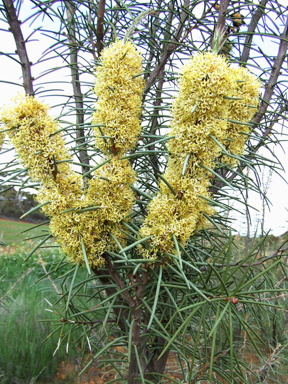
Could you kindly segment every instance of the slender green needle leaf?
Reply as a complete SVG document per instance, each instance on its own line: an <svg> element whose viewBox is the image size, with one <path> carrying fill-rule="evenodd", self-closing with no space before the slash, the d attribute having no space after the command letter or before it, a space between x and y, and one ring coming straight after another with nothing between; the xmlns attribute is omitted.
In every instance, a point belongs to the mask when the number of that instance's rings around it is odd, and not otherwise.
<svg viewBox="0 0 288 384"><path fill-rule="evenodd" d="M242 100L242 98L236 97L223 96L224 99L233 100Z"/></svg>
<svg viewBox="0 0 288 384"><path fill-rule="evenodd" d="M208 263L209 267L213 270L220 282L222 286L222 290L221 293L222 293L224 289L228 298L230 296L229 293L229 292L226 286L225 281L224 282L220 274L217 270L213 265L214 264Z"/></svg>
<svg viewBox="0 0 288 384"><path fill-rule="evenodd" d="M199 166L201 167L212 173L226 185L233 189L234 191L234 187L226 180L213 170L207 167L202 164Z"/></svg>
<svg viewBox="0 0 288 384"><path fill-rule="evenodd" d="M83 209L75 210L75 213L79 214L82 213L95 210L102 209L107 209L110 207L106 206L96 206L92 207L88 207Z"/></svg>
<svg viewBox="0 0 288 384"><path fill-rule="evenodd" d="M175 235L174 236L174 232L172 235L173 239L176 249L177 253L180 266L180 269L183 269L182 259L180 251L178 242Z"/></svg>
<svg viewBox="0 0 288 384"><path fill-rule="evenodd" d="M198 103L196 103L193 107L191 111L191 114L194 113L198 105Z"/></svg>
<svg viewBox="0 0 288 384"><path fill-rule="evenodd" d="M217 328L226 312L230 304L230 302L227 302L226 305L220 315L215 322L213 327L212 328L209 334L209 337L211 337L214 332Z"/></svg>
<svg viewBox="0 0 288 384"><path fill-rule="evenodd" d="M174 196L178 196L177 195L174 189L171 185L162 175L158 174L158 176L168 187L171 191Z"/></svg>
<svg viewBox="0 0 288 384"><path fill-rule="evenodd" d="M268 271L274 268L280 263L283 261L280 259L278 260L270 266L265 269L261 272L255 276L250 280L245 283L241 288L240 285L236 288L234 295L238 292L239 289L244 289L247 285L251 285L252 283L253 282L258 279L265 274L267 274Z"/></svg>
<svg viewBox="0 0 288 384"><path fill-rule="evenodd" d="M123 249L119 252L120 254L126 252L131 249L138 245L139 244L140 244L152 238L154 236L148 236L146 237L141 239L137 241Z"/></svg>
<svg viewBox="0 0 288 384"><path fill-rule="evenodd" d="M143 191L134 186L130 184L128 184L132 189L136 191L150 200L153 200L153 197L149 195Z"/></svg>
<svg viewBox="0 0 288 384"><path fill-rule="evenodd" d="M104 330L108 337L107 323L112 309L115 308L115 302L117 298L117 296L116 296L112 299L111 303L110 307L109 307L105 316L105 318L102 325L102 330Z"/></svg>
<svg viewBox="0 0 288 384"><path fill-rule="evenodd" d="M194 342L194 349L192 358L190 371L189 373L188 384L189 382L190 384L193 373L193 369L196 356L196 352L198 351L198 345L200 337L201 330L202 328L202 324L204 317L206 309L206 307L207 306L203 305L202 310L201 317L198 325L198 329L195 341Z"/></svg>
<svg viewBox="0 0 288 384"><path fill-rule="evenodd" d="M127 336L124 336L116 338L107 344L97 352L97 353L83 369L78 375L80 377L93 362L98 357L103 355L105 351L115 344L117 345L121 341L125 339L126 337Z"/></svg>
<svg viewBox="0 0 288 384"><path fill-rule="evenodd" d="M89 175L99 168L106 164L107 163L111 161L111 159L109 159L100 164L94 167L87 172L83 175L83 178Z"/></svg>
<svg viewBox="0 0 288 384"><path fill-rule="evenodd" d="M205 213L203 212L200 213L209 221L223 234L224 234L224 233L220 226L209 216Z"/></svg>
<svg viewBox="0 0 288 384"><path fill-rule="evenodd" d="M29 169L27 168L21 170L20 171L15 173L10 177L1 183L0 182L0 186L1 186L11 180L23 173L27 171Z"/></svg>
<svg viewBox="0 0 288 384"><path fill-rule="evenodd" d="M226 207L222 204L209 198L199 194L196 196L198 196L203 199L207 201L212 205L215 205L220 207L224 209L228 208Z"/></svg>
<svg viewBox="0 0 288 384"><path fill-rule="evenodd" d="M209 133L209 137L222 149L225 154L229 153L227 151L221 143L214 137L210 134Z"/></svg>
<svg viewBox="0 0 288 384"><path fill-rule="evenodd" d="M160 266L159 272L157 285L155 294L154 299L154 301L151 314L150 317L149 323L148 324L147 329L149 329L152 323L153 322L157 307L159 295L162 278L162 266Z"/></svg>
<svg viewBox="0 0 288 384"><path fill-rule="evenodd" d="M242 122L229 119L226 119L227 121L235 124L243 125L253 127L253 124L250 123L246 123Z"/></svg>
<svg viewBox="0 0 288 384"><path fill-rule="evenodd" d="M120 250L119 254L120 253L123 253L123 255L127 261L128 259L128 258L125 252L125 249L123 249L120 243L116 237L110 232L109 234L113 239L118 246Z"/></svg>
<svg viewBox="0 0 288 384"><path fill-rule="evenodd" d="M134 343L134 349L136 357L138 368L140 375L142 384L145 384L145 382L142 369L138 353L137 347Z"/></svg>
<svg viewBox="0 0 288 384"><path fill-rule="evenodd" d="M190 156L191 156L190 152L186 157L184 163L182 171L182 178L185 174L186 169Z"/></svg>
<svg viewBox="0 0 288 384"><path fill-rule="evenodd" d="M189 315L181 324L171 337L171 338L167 344L161 352L160 356L159 354L158 360L160 359L174 341L177 337L180 332L186 325L190 323L191 320L194 315L199 309L198 307L197 307L193 309L193 310Z"/></svg>
<svg viewBox="0 0 288 384"><path fill-rule="evenodd" d="M239 321L242 325L249 338L255 349L260 357L262 357L262 354L257 345L255 342L254 338L251 334L249 330L250 329L255 336L263 343L261 344L265 344L263 341L257 334L242 318L238 313L236 308L236 310L235 311L232 307L233 312L237 317Z"/></svg>
<svg viewBox="0 0 288 384"><path fill-rule="evenodd" d="M87 256L84 243L82 238L81 241L81 246L83 255L85 262L86 267L89 275L90 273L91 275L91 272Z"/></svg>
<svg viewBox="0 0 288 384"><path fill-rule="evenodd" d="M51 203L52 202L49 201L45 202L35 207L34 207L27 212L19 218L21 219L25 217L33 212L38 209L39 209L44 206Z"/></svg>
<svg viewBox="0 0 288 384"><path fill-rule="evenodd" d="M21 232L21 234L22 234L29 231L34 229L40 226L50 223L50 220L48 220L46 221L41 223L27 229Z"/></svg>
<svg viewBox="0 0 288 384"><path fill-rule="evenodd" d="M29 253L24 262L25 262L31 257L34 252L36 252L36 250L40 248L42 244L44 244L49 238L54 237L50 234L44 238L35 248L34 246L34 249Z"/></svg>
<svg viewBox="0 0 288 384"><path fill-rule="evenodd" d="M175 136L169 136L171 137L166 137L156 141L149 143L145 145L138 149L143 149L150 146L155 145L162 142L170 140L175 138Z"/></svg>
<svg viewBox="0 0 288 384"><path fill-rule="evenodd" d="M75 280L80 264L81 263L77 263L75 267L74 273L72 279L70 287L68 296L66 306L66 311L67 313L70 304L71 294L72 296L72 291L74 287L74 284Z"/></svg>
<svg viewBox="0 0 288 384"><path fill-rule="evenodd" d="M216 326L216 330L213 335L211 351L210 362L209 375L209 379L210 383L212 381L212 377L214 361L215 349L216 343L217 329L217 328ZM215 322L217 323L217 327L218 325L219 324L218 320L220 308L220 302L218 302L217 311L216 310Z"/></svg>
<svg viewBox="0 0 288 384"><path fill-rule="evenodd" d="M130 363L131 359L132 340L133 331L133 327L135 320L135 318L132 318L131 325L130 323L129 329L128 346L128 363Z"/></svg>

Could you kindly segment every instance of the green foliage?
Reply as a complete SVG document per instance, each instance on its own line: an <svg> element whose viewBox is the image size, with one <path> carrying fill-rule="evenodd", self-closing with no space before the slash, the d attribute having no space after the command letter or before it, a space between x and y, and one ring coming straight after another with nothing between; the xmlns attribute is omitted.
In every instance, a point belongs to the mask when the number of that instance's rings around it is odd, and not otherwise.
<svg viewBox="0 0 288 384"><path fill-rule="evenodd" d="M33 80L27 40L19 38L20 23L11 23L21 12L21 3L3 0L2 12L16 41L23 50L17 48L23 71L23 84L26 94L44 97L59 108L58 121L68 146L72 144L73 164L82 175L86 187L91 180L102 182L103 191L98 200L110 194L109 174L100 174L109 161L94 144L94 128L91 117L96 99L92 92L94 81L94 64L102 66L99 60L103 46L111 46L117 37L123 40L127 31L143 55L145 89L143 97L142 132L137 147L124 155L137 175L133 210L121 222L116 233L114 222L103 221L102 236L110 247L101 256L101 268L91 268L91 275L78 264L67 264L66 259L59 263L52 262L47 275L56 281L59 291L58 303L53 303L58 314L54 324L59 327L61 345L66 345L73 333L79 331L84 353L86 345L91 351L91 359L78 375L83 374L94 359L102 356L103 363L111 363L116 371L116 383L158 383L168 377L165 368L169 351L177 355L185 383L254 383L274 380L275 365L285 354L287 343L286 315L287 273L287 246L284 242L267 251L267 238L249 240L243 248L231 234L233 223L228 214L233 201L247 207L247 190L263 194L259 175L264 166L280 173L281 167L271 146L281 141L278 122L285 124L287 105L286 65L288 40L288 10L279 0L262 0L260 4L235 0L221 0L219 6L213 0L185 1L91 1L33 1L34 7L24 22L33 24L35 35L42 32L51 43L37 59L46 69ZM195 197L216 209L214 216L202 215L210 224L209 228L194 233L184 247L177 234L172 231L169 238L171 247L166 249L164 239L156 250L157 260L152 263L146 258L152 236L140 236L139 232L149 212L149 204L161 188L178 203L183 197L164 175L175 137L166 136L170 126L172 100L178 93L179 67L198 51L208 51L217 35L222 39L217 46L233 67L244 66L251 70L263 84L259 110L252 104L246 108L255 108L255 116L248 122L225 118L238 138L242 135L247 139L244 154L233 152L233 138L223 137L229 143L225 145L212 134L208 138L221 155L213 163L213 169L199 162L198 166L207 181L208 195L201 193ZM21 191L24 185L17 178L24 170L13 160L2 169L9 167L9 174L2 174L4 188L14 187ZM69 213L84 226L97 216L99 205L95 203L76 212L66 207L60 214ZM65 90L56 91L53 83L57 71L69 70L71 79L61 78L63 85L72 83L73 97ZM184 153L172 174L186 175L193 155L187 154L181 140ZM48 191L52 193L58 176L55 155L46 167L51 178ZM48 236L34 240L30 254L33 261L36 250L52 244ZM119 163L113 140L119 139L102 134L100 125L100 139L110 144L110 154ZM89 264L84 240L78 239L85 261ZM257 355L257 367L251 366L247 354ZM226 104L239 100L234 94L223 97ZM195 141L202 139L195 121ZM24 187L39 188L28 178ZM41 17L41 23L53 21L47 28L36 24ZM54 207L47 198L44 203L47 210ZM182 105L189 105L189 88ZM198 114L197 103L187 112ZM64 192L71 186L63 177ZM107 94L113 98L114 88L108 87ZM199 82L210 81L208 72ZM125 352L118 352L117 346L123 347ZM221 106L223 100L216 99L216 104ZM200 86L203 98L206 88ZM161 220L161 211L154 221ZM4 146L3 157L9 148ZM177 209L171 212L177 218ZM117 201L115 191L112 198Z"/></svg>

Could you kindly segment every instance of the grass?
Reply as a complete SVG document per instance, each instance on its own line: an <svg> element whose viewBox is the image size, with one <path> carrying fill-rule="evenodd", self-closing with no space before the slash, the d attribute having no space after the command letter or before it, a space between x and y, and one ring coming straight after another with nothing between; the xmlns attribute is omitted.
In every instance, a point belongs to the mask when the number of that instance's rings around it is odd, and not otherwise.
<svg viewBox="0 0 288 384"><path fill-rule="evenodd" d="M22 222L5 220L0 219L0 240L9 246L22 245L23 240L26 238L43 235L43 230L48 228L45 226L40 226L30 231L29 231L22 234L20 233L26 230L35 226L34 224Z"/></svg>
<svg viewBox="0 0 288 384"><path fill-rule="evenodd" d="M30 272L16 288L13 293L14 298L7 304L5 309L2 308L0 335L1 342L0 349L0 368L3 375L1 383L9 383L16 382L20 384L28 383L34 380L41 375L47 379L51 379L55 373L59 361L65 360L65 351L61 348L56 358L53 358L53 351L57 347L58 334L53 334L45 343L41 344L53 330L51 323L42 321L53 318L56 319L50 312L44 311L48 306L44 299L54 295L47 281L41 282L35 289L34 282L34 276Z"/></svg>
<svg viewBox="0 0 288 384"><path fill-rule="evenodd" d="M38 382L49 382L55 375L60 363L67 359L65 348L66 341L61 346L53 358L53 354L57 347L60 331L53 333L56 328L63 325L60 320L63 315L63 306L55 303L60 299L50 281L46 277L35 284L44 274L43 270L36 253L24 264L25 256L22 248L16 248L13 254L5 254L0 256L0 377L0 384L30 384ZM48 271L55 267L63 257L58 248L40 250L41 256ZM78 353L79 342L75 342L80 337L82 332L75 330L69 343L69 357L74 356ZM61 280L56 279L63 274L71 268L71 264L63 263L63 267L53 275L53 280L61 292ZM85 279L87 273L85 268L80 268L77 282ZM80 299L75 298L72 304L81 305ZM99 302L91 299L91 307ZM56 307L51 308L45 299L52 303ZM59 314L52 313L55 309ZM65 327L65 333L69 329Z"/></svg>

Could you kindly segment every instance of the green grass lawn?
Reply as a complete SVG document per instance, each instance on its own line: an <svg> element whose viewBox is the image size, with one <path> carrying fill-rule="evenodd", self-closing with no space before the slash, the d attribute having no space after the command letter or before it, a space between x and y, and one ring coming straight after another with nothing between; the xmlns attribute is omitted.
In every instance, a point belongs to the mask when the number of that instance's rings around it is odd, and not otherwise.
<svg viewBox="0 0 288 384"><path fill-rule="evenodd" d="M27 238L44 235L47 234L48 227L43 225L31 230L27 231L28 229L32 228L36 225L29 223L14 221L4 220L0 219L0 240L9 246L22 246L26 245L27 241L23 241ZM20 233L24 231L28 232Z"/></svg>

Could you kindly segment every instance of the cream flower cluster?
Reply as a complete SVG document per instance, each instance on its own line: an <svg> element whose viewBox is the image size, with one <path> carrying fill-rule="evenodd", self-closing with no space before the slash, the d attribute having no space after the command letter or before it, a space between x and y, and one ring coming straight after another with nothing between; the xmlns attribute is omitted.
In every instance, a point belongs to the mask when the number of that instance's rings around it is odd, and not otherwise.
<svg viewBox="0 0 288 384"><path fill-rule="evenodd" d="M63 175L67 175L71 173L69 161L72 161L69 153L65 147L65 143L61 133L55 134L59 128L58 123L51 118L48 114L49 107L32 97L19 95L13 99L13 106L4 107L1 114L1 119L4 123L7 130L7 134L11 142L14 146L19 156L21 162L25 167L29 168L29 175L35 181L40 181L45 184L52 180L57 181L63 178Z"/></svg>
<svg viewBox="0 0 288 384"><path fill-rule="evenodd" d="M126 242L125 227L121 222L131 211L134 201L134 195L129 185L135 182L135 173L127 160L119 160L119 156L130 150L135 146L141 129L139 119L141 112L141 100L144 87L143 79L139 75L142 71L142 60L134 45L130 42L117 41L102 51L101 56L101 66L97 66L95 92L98 97L97 110L93 116L93 124L100 127L95 127L96 145L107 157L108 162L95 171L79 207L74 211L67 212L52 219L50 227L59 240L65 253L75 262L83 261L81 242L83 241L89 264L96 267L103 266L105 262L103 256L104 251L119 251L119 245L125 247ZM118 240L118 244L114 241L113 236Z"/></svg>
<svg viewBox="0 0 288 384"><path fill-rule="evenodd" d="M206 217L213 215L214 210L207 201L211 198L209 191L210 181L214 174L208 170L215 168L217 159L232 166L237 165L237 160L223 153L223 147L239 156L243 153L246 136L241 133L245 130L249 132L249 126L232 123L229 120L247 123L252 118L259 101L260 82L246 68L231 68L225 58L211 52L199 53L192 57L184 67L180 76L179 84L180 88L179 93L172 106L171 136L176 137L168 142L170 157L164 177L168 183L161 181L159 194L150 202L148 209L148 215L140 231L141 237L152 236L149 249L139 246L140 250L145 257L154 259L158 257L158 253L164 254L171 253L177 255L173 234L183 247L192 234L208 226L209 222Z"/></svg>
<svg viewBox="0 0 288 384"><path fill-rule="evenodd" d="M135 198L129 185L135 182L135 174L128 160L120 160L120 156L133 149L137 141L141 130L140 121L142 95L144 90L144 82L142 76L142 59L135 46L130 42L117 41L101 51L101 66L97 67L96 76L95 93L98 97L96 111L93 116L93 124L101 127L95 127L96 145L107 157L108 162L93 173L93 178L90 182L83 202L87 206L91 205L103 207L91 212L92 218L97 225L94 243L85 240L85 246L89 245L92 253L97 254L100 261L104 250L119 251L119 245L124 248L126 243L125 227L121 221L129 221L124 217L131 213ZM113 237L117 239L119 244L114 241Z"/></svg>
<svg viewBox="0 0 288 384"><path fill-rule="evenodd" d="M231 69L234 79L235 88L234 95L235 100L230 100L230 104L229 108L228 117L230 120L244 123L248 123L253 117L259 106L260 86L259 80L251 73L247 69L242 67L241 67ZM251 129L249 125L245 125L229 122L227 129L227 138L230 138L225 143L225 147L231 154L239 156L244 152L246 140ZM225 155L220 158L221 163L228 164L232 167L238 164L238 160Z"/></svg>
<svg viewBox="0 0 288 384"><path fill-rule="evenodd" d="M141 57L132 43L118 41L102 51L101 59L102 65L97 71L95 91L99 98L93 123L103 126L104 135L109 139L101 138L97 129L96 145L107 155L107 162L96 170L85 191L83 187L82 176L71 169L72 158L67 149L58 125L48 114L48 106L30 96L19 96L15 98L13 106L3 109L1 118L8 130L8 135L18 154L23 165L28 168L29 175L35 181L40 182L40 188L36 198L39 203L48 203L40 209L50 218L50 228L64 252L74 262L84 263L82 245L84 244L88 262L93 267L104 266L103 252L119 250L119 245L125 247L126 239L122 222L131 211L134 201L134 195L129 185L135 182L135 174L128 160L120 160L119 156L134 147L140 132L139 118L141 111L141 99L144 88L144 81L140 75L142 71ZM115 236L117 242L111 239Z"/></svg>
<svg viewBox="0 0 288 384"><path fill-rule="evenodd" d="M125 247L126 241L126 235L121 232L122 227L121 222L125 216L130 214L134 199L131 189L126 185L134 182L135 177L134 173L125 161L120 162L116 159L112 159L107 163L94 173L93 179L90 180L89 186L81 204L75 211L65 212L64 214L53 217L50 226L52 231L62 246L63 251L75 262L83 262L83 257L81 249L81 240L84 244L89 264L96 267L104 265L103 253L108 250L112 251L119 250L118 245L111 239L111 234L117 238L121 246Z"/></svg>
<svg viewBox="0 0 288 384"><path fill-rule="evenodd" d="M109 154L112 150L120 155L134 148L137 142L141 129L139 118L141 114L142 97L144 85L143 77L138 75L142 73L142 58L131 41L125 42L118 40L102 51L101 56L101 66L98 66L96 74L95 93L98 97L96 111L93 115L93 124L95 125L96 145L104 154ZM103 135L109 137L104 140Z"/></svg>

